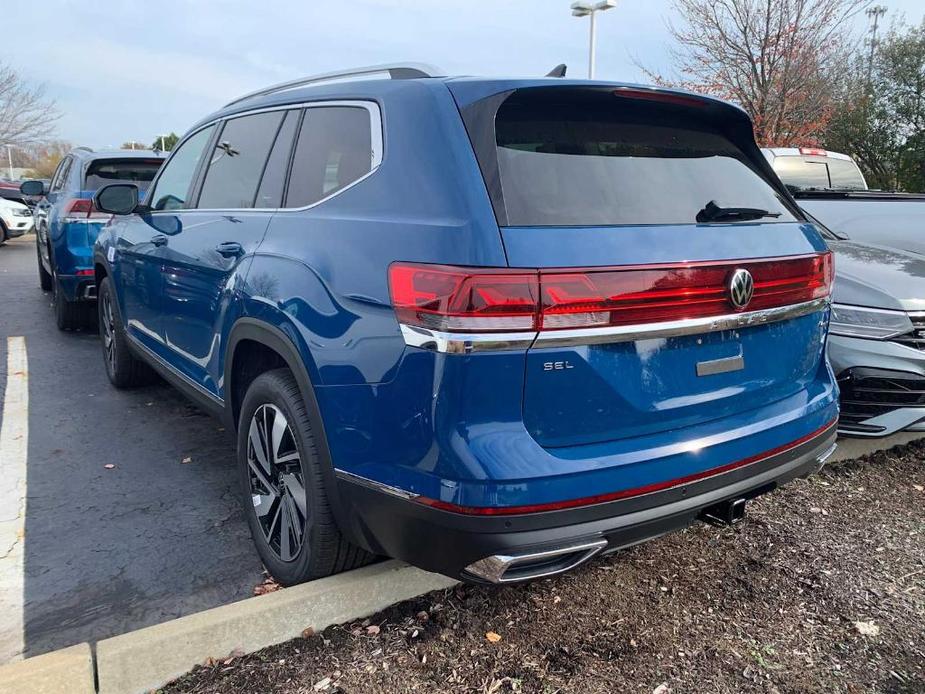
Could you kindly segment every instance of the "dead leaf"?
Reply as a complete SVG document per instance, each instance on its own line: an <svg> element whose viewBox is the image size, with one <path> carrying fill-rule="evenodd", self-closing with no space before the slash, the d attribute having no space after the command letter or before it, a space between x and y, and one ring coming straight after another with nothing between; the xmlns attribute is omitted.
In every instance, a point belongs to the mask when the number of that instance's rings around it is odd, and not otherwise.
<svg viewBox="0 0 925 694"><path fill-rule="evenodd" d="M853 625L855 630L861 635L866 636L878 636L880 633L880 627L872 621L864 622L866 621L856 621Z"/></svg>
<svg viewBox="0 0 925 694"><path fill-rule="evenodd" d="M327 689L331 684L331 677L326 677L321 680L317 682L312 686L315 691L321 691Z"/></svg>
<svg viewBox="0 0 925 694"><path fill-rule="evenodd" d="M925 486L914 484L913 487L916 491L923 492L925 492Z"/></svg>
<svg viewBox="0 0 925 694"><path fill-rule="evenodd" d="M489 642L494 643L500 642L502 640L502 636L492 631L486 632L486 637Z"/></svg>
<svg viewBox="0 0 925 694"><path fill-rule="evenodd" d="M185 457L181 460L181 464L188 464L192 463L192 458L188 456L189 457Z"/></svg>
<svg viewBox="0 0 925 694"><path fill-rule="evenodd" d="M670 694L670 689L667 683L663 683L654 689L652 694Z"/></svg>
<svg viewBox="0 0 925 694"><path fill-rule="evenodd" d="M259 596L279 590L282 586L270 577L268 577L260 584L254 587L253 592L255 596Z"/></svg>
<svg viewBox="0 0 925 694"><path fill-rule="evenodd" d="M104 464L104 466L103 467L108 470L111 470L115 468L115 465L110 463L108 464Z"/></svg>
<svg viewBox="0 0 925 694"><path fill-rule="evenodd" d="M368 635L378 635L380 632L380 627L376 625L370 625L366 627L366 631Z"/></svg>
<svg viewBox="0 0 925 694"><path fill-rule="evenodd" d="M301 632L301 636L303 639L307 639L315 635L315 631L312 627L308 627Z"/></svg>

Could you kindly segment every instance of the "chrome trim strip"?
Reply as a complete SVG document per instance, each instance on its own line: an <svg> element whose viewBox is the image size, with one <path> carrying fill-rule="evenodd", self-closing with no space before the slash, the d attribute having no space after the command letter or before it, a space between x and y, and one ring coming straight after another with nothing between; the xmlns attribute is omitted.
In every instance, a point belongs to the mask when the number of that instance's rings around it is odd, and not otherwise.
<svg viewBox="0 0 925 694"><path fill-rule="evenodd" d="M837 442L833 442L829 448L820 455L819 454L818 460L821 465L824 465L827 461L835 452L838 446Z"/></svg>
<svg viewBox="0 0 925 694"><path fill-rule="evenodd" d="M165 360L151 350L126 331L125 335L134 348L136 348L142 352L148 357L166 369L218 405L224 407L224 400L209 391L186 375L176 370Z"/></svg>
<svg viewBox="0 0 925 694"><path fill-rule="evenodd" d="M337 477L346 481L354 482L368 488L378 491L380 491L404 500L413 500L421 495L414 493L389 485L354 474L344 470L335 468L335 473Z"/></svg>
<svg viewBox="0 0 925 694"><path fill-rule="evenodd" d="M475 562L466 567L464 571L492 583L511 583L541 578L558 574L568 571L587 561L607 546L608 542L604 539L547 550L517 555L493 555ZM578 552L583 552L578 557L564 565L550 570L509 578L503 577L509 570L524 564L534 563Z"/></svg>
<svg viewBox="0 0 925 694"><path fill-rule="evenodd" d="M401 324L401 329L406 345L428 350L451 354L468 354L474 352L526 349L532 345L537 335L536 331L504 333L449 333Z"/></svg>
<svg viewBox="0 0 925 694"><path fill-rule="evenodd" d="M503 333L449 333L401 324L400 328L406 345L412 347L450 354L466 354L483 351L517 350L530 348L563 347L628 342L646 339L675 337L751 327L800 317L824 310L830 303L829 297L792 305L726 315L646 324L568 330L530 331Z"/></svg>
<svg viewBox="0 0 925 694"><path fill-rule="evenodd" d="M558 347L627 342L647 339L685 336L751 327L800 317L823 310L830 304L828 297L792 305L712 317L688 319L649 324L555 331L540 331L534 347Z"/></svg>

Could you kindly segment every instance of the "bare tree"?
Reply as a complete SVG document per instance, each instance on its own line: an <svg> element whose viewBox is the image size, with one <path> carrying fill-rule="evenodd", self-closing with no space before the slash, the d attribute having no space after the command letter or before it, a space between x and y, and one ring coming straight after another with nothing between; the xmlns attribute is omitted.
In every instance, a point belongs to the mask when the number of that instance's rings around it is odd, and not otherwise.
<svg viewBox="0 0 925 694"><path fill-rule="evenodd" d="M35 144L48 139L53 134L55 125L60 116L53 100L47 99L43 85L33 86L24 81L14 69L0 62L0 145L9 144L23 146Z"/></svg>
<svg viewBox="0 0 925 694"><path fill-rule="evenodd" d="M755 124L756 138L764 145L812 144L821 133L832 114L833 95L832 78L847 53L848 35L845 22L869 5L870 0L674 0L674 7L684 20L678 24L670 24L669 28L678 46L672 55L681 79L673 80L649 74L658 81L716 95L738 103L750 114Z"/></svg>

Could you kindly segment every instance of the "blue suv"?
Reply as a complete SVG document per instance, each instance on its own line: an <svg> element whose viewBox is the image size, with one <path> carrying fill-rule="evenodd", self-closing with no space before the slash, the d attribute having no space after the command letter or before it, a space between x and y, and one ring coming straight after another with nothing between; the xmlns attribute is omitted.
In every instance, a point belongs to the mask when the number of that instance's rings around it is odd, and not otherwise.
<svg viewBox="0 0 925 694"><path fill-rule="evenodd" d="M22 194L39 198L33 211L36 228L37 256L40 285L43 290L52 290L57 326L63 330L81 328L91 321L95 313L93 302L96 297L92 251L97 235L110 216L93 208L92 196L100 187L113 182L131 182L139 186L141 196L163 162L163 156L153 151L125 150L97 152L85 147L78 147L62 158L47 189L43 181L25 181L21 186Z"/></svg>
<svg viewBox="0 0 925 694"><path fill-rule="evenodd" d="M97 192L96 207L116 215L97 239L94 261L105 368L116 387L132 386L150 367L237 431L237 462L248 521L260 556L273 576L286 585L325 575L386 555L464 580L503 583L560 573L591 558L702 520L725 524L741 520L747 500L819 469L834 448L838 393L825 357L832 272L831 253L758 151L746 113L716 99L662 89L569 79L447 78L412 64L302 79L240 98L195 125L176 147L141 205L134 185L112 185Z"/></svg>

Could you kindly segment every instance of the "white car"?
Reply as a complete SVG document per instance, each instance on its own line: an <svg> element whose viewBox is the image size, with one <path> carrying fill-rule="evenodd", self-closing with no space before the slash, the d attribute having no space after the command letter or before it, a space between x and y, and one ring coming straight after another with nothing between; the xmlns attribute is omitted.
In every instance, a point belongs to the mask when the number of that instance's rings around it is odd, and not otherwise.
<svg viewBox="0 0 925 694"><path fill-rule="evenodd" d="M22 236L33 229L33 218L32 211L27 205L0 197L0 245L11 238Z"/></svg>

